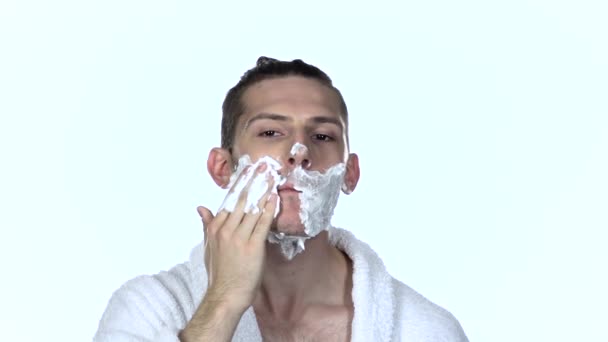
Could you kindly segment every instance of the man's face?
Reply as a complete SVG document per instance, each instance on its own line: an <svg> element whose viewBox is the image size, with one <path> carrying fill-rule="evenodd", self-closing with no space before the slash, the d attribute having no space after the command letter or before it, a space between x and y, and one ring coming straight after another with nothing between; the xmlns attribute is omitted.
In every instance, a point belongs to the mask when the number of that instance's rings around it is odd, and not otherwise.
<svg viewBox="0 0 608 342"><path fill-rule="evenodd" d="M282 164L281 174L288 175L290 171L299 166L305 169L323 172L336 164L346 162L348 157L346 141L346 128L344 120L340 114L339 98L334 91L315 80L296 76L290 76L261 81L248 88L243 95L244 113L239 120L235 134L235 142L233 151L235 159L247 154L254 162L261 157L270 156ZM299 235L304 231L299 215L300 205L297 191L290 189L289 178L287 183L278 189L281 202L281 210L273 228L286 234ZM295 143L302 144L307 147L291 151Z"/></svg>

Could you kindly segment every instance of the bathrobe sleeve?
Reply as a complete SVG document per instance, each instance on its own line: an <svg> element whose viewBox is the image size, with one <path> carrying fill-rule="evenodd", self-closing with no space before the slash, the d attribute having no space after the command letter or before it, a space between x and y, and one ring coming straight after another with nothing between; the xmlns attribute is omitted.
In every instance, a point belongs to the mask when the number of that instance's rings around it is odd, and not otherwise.
<svg viewBox="0 0 608 342"><path fill-rule="evenodd" d="M395 333L393 341L407 342L411 341L422 342L468 342L468 339L462 327L458 321L451 313L439 306L433 303L398 280L394 280L395 298L397 305L397 309L395 312Z"/></svg>
<svg viewBox="0 0 608 342"><path fill-rule="evenodd" d="M193 314L195 307L188 281L190 276L188 269L183 264L177 266L168 272L163 272L153 276L141 276L129 281L119 288L112 296L100 321L98 330L93 340L95 342L179 342L178 334L185 326Z"/></svg>

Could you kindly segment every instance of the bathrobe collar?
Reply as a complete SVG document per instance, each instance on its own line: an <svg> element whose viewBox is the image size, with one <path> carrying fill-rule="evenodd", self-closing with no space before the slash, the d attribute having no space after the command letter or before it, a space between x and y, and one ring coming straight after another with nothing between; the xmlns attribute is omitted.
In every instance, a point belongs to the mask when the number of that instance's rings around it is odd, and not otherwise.
<svg viewBox="0 0 608 342"><path fill-rule="evenodd" d="M377 341L382 342L391 340L394 324L395 297L392 284L393 280L386 270L384 264L375 252L365 243L356 239L351 232L338 228L331 228L329 236L330 243L347 254L353 262L353 282L352 297L354 305L354 314L351 333L351 341L356 342ZM194 301L198 307L207 288L207 275L204 264L203 243L194 248L190 256L191 274L192 278ZM234 334L233 341L262 341L260 332L253 308L249 307L243 315Z"/></svg>

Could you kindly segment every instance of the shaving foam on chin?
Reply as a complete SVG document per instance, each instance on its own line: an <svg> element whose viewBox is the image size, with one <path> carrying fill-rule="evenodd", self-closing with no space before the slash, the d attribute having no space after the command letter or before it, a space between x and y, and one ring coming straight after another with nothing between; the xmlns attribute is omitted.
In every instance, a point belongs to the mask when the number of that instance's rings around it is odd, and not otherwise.
<svg viewBox="0 0 608 342"><path fill-rule="evenodd" d="M300 201L300 210L299 214L301 222L304 227L304 235L290 235L280 232L270 231L268 238L268 242L280 244L282 254L289 260L305 250L305 241L316 236L323 231L329 229L331 225L331 221L337 202L343 182L345 171L345 163L340 163L330 168L324 173L317 171L306 171L300 166L295 169L289 174L288 179L293 181L295 190L302 191L298 194Z"/></svg>
<svg viewBox="0 0 608 342"><path fill-rule="evenodd" d="M267 191L271 180L274 180L274 185L270 192L277 194L277 187L285 182L284 177L280 176L278 171L281 167L279 162L267 156L258 159L254 164L248 155L244 155L239 159L237 169L231 176L229 184L229 188L234 188L227 195L218 211L225 210L229 212L233 212L237 204L240 195L243 190L251 180L251 185L248 190L244 213L259 213L258 203ZM257 167L265 163L267 166L266 171L259 173L256 171ZM274 216L275 218L278 214L279 208L278 204ZM251 167L245 171L246 166L251 166ZM239 179L240 174L244 175Z"/></svg>
<svg viewBox="0 0 608 342"><path fill-rule="evenodd" d="M271 243L279 244L283 255L287 260L291 260L298 254L305 250L305 241L311 237L306 236L302 236L288 235L284 233L280 232L270 231L268 236L267 241Z"/></svg>

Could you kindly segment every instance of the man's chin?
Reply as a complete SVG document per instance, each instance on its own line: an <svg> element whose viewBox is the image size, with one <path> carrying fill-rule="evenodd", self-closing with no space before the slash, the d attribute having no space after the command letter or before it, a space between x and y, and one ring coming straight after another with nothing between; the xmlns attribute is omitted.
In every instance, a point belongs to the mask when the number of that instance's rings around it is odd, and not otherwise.
<svg viewBox="0 0 608 342"><path fill-rule="evenodd" d="M299 221L293 220L283 219L279 216L273 223L273 227L272 225L271 230L272 231L279 234L294 236L308 237L308 235L306 234L304 225Z"/></svg>
<svg viewBox="0 0 608 342"><path fill-rule="evenodd" d="M271 229L271 233L268 237L268 242L277 244L283 256L288 260L292 260L297 255L305 251L305 242L311 239L315 239L318 235L311 236L305 232L304 226L301 224L297 224L293 225L274 225Z"/></svg>
<svg viewBox="0 0 608 342"><path fill-rule="evenodd" d="M271 228L271 232L273 232L277 234L291 236L304 237L308 237L304 230L304 227L275 227Z"/></svg>

